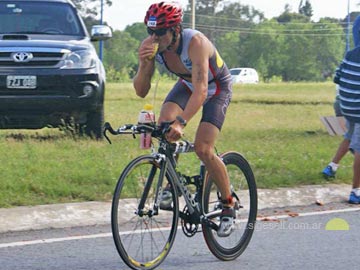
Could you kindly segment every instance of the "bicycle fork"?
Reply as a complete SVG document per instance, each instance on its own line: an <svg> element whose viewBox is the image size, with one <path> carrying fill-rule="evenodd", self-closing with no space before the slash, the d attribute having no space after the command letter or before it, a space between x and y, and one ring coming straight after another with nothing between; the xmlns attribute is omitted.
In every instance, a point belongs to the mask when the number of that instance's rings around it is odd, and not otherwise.
<svg viewBox="0 0 360 270"><path fill-rule="evenodd" d="M145 215L151 217L158 214L158 210L159 208L161 195L163 190L162 187L163 180L165 176L165 173L167 169L167 163L163 161L165 160L165 155L158 154L155 158L151 169L147 178L143 193L140 199L136 213L141 217ZM153 206L148 209L150 210L145 211L145 204L151 190L156 173L160 166L160 173L157 184L155 192L155 196Z"/></svg>

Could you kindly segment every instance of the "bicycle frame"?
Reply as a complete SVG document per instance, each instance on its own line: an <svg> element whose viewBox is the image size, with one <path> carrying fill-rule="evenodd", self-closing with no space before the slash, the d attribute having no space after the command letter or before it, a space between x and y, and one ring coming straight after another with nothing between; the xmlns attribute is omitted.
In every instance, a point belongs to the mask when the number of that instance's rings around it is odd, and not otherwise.
<svg viewBox="0 0 360 270"><path fill-rule="evenodd" d="M112 202L111 221L114 241L119 254L125 263L134 270L148 270L156 268L165 258L169 252L174 242L178 225L178 219L180 218L182 230L186 237L193 237L199 230L199 224L209 250L220 260L234 260L245 250L252 236L256 219L257 205L257 195L254 175L249 164L241 154L233 151L229 151L219 155L228 171L231 182L232 197L236 199L234 207L236 218L245 218L246 226L241 225L242 221L234 222L234 227L228 239L224 239L218 234L223 206L220 193L215 183L206 171L205 166L201 162L199 173L192 176L182 174L177 168L177 155L187 153L194 152L194 144L187 141L169 142L165 138L171 123L163 123L166 125L126 125L114 131L110 124L106 123L104 127L104 136L111 143L106 134L106 130L114 135L129 134L135 135L151 131L151 136L159 141L159 147L152 147L152 153L140 156L130 162L122 172L116 186ZM167 183L171 189L171 197L168 199L163 187ZM182 195L185 203L184 208L180 209L178 195ZM126 204L130 193L135 204ZM124 212L129 214L129 219L120 218ZM194 192L188 185L194 186ZM128 213L129 205L132 210ZM156 237L157 233L162 237ZM134 185L134 181L139 184Z"/></svg>
<svg viewBox="0 0 360 270"><path fill-rule="evenodd" d="M156 163L160 166L160 173L155 194L156 194L154 206L154 213L150 214L156 214L160 203L160 197L162 193L162 186L165 174L172 179L176 186L173 188L179 190L183 196L189 212L191 214L196 213L196 216L200 216L202 209L201 205L202 187L205 170L205 166L201 164L200 175L195 176L196 180L193 183L187 182L185 178L191 178L185 175L181 175L176 170L176 164L177 162L174 156L181 153L185 153L194 152L194 147L192 143L185 141L170 143L162 141L160 143L159 151L152 154ZM149 175L147 183L138 207L139 214L144 206L148 193L153 181L157 165L154 165ZM201 196L195 196L185 187L189 184L195 184L197 193Z"/></svg>
<svg viewBox="0 0 360 270"><path fill-rule="evenodd" d="M153 215L157 213L160 202L160 197L162 193L162 185L166 173L168 177L172 179L175 185L174 189L177 189L176 194L179 190L184 199L187 209L190 214L190 218L192 224L198 224L205 223L216 230L219 229L217 225L210 221L210 219L220 215L222 210L218 210L208 213L204 213L203 206L203 189L206 170L204 165L201 161L199 175L191 176L192 177L181 174L176 169L177 162L175 156L179 154L194 152L194 145L187 141L181 141L173 143L170 143L166 141L161 141L158 152L153 153L155 160L161 165L161 173L159 176L157 187L155 194L156 194ZM143 208L148 192L153 180L153 174L150 173L147 186L144 191L141 201L139 205L139 210ZM186 186L191 184L196 186L196 190L195 194L191 193ZM179 210L180 218L184 220L189 218L183 211Z"/></svg>
<svg viewBox="0 0 360 270"><path fill-rule="evenodd" d="M112 143L106 135L106 130L115 135L122 134L132 134L135 138L135 134L152 131L152 137L159 139L159 145L158 150L152 149L154 160L161 168L155 193L156 195L153 209L146 213L143 211L146 199L149 193L151 185L152 185L157 167L155 163L149 175L148 180L138 206L137 213L140 216L147 215L150 217L158 214L158 211L160 203L160 197L163 191L162 186L165 174L172 179L175 185L174 189L180 190L181 194L184 198L187 209L191 216L191 221L195 224L205 223L216 231L219 227L209 219L220 216L222 210L216 210L209 213L204 213L203 206L203 192L206 170L204 165L201 162L199 174L191 177L183 175L176 171L177 162L174 156L184 153L194 152L194 144L186 140L174 142L167 141L164 135L167 131L172 122L163 123L164 127L157 130L152 125L126 125L114 131L109 123L105 123L104 135L107 140ZM185 187L190 184L195 185L197 193L193 194ZM182 219L189 218L181 211L179 211L180 217ZM191 182L191 178L193 178L194 182ZM153 133L160 131L160 133Z"/></svg>

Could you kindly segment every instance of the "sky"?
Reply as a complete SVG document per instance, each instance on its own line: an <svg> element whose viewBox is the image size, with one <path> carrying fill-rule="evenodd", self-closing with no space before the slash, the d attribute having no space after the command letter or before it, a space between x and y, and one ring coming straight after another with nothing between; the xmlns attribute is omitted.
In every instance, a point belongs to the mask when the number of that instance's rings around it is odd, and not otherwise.
<svg viewBox="0 0 360 270"><path fill-rule="evenodd" d="M152 3L161 1L155 0L112 0L113 4L111 7L104 7L103 20L107 22L114 30L123 30L128 25L130 25L136 22L142 22L145 14L148 8ZM342 19L346 17L348 10L348 2L349 4L349 12L360 11L360 5L359 7L360 0L310 0L313 10L313 15L312 19L317 22L319 18L326 17L330 17ZM260 11L264 12L265 17L268 19L279 15L284 11L285 4L289 4L292 9L292 11L297 12L299 4L301 0L240 0L239 2L244 5L249 5ZM189 1L187 0L178 0L182 5L186 6Z"/></svg>

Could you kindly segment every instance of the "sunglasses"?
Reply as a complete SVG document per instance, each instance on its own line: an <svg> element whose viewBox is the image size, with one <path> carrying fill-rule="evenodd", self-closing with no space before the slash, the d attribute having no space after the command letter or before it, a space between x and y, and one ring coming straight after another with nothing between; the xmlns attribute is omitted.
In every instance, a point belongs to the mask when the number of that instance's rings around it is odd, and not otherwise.
<svg viewBox="0 0 360 270"><path fill-rule="evenodd" d="M164 28L156 29L147 28L147 32L151 37L154 33L157 36L164 36L167 32L169 30L168 28Z"/></svg>

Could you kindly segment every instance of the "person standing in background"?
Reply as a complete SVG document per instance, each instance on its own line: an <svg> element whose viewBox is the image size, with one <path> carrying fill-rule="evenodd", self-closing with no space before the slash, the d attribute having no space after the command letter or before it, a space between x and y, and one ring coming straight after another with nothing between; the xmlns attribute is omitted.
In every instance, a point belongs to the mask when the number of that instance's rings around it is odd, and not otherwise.
<svg viewBox="0 0 360 270"><path fill-rule="evenodd" d="M348 202L354 204L360 204L360 47L356 47L356 48L346 53L346 55L335 75L334 82L339 85L340 106L342 113L346 120L347 130L346 134L344 136L345 139L349 140L349 150L354 154L353 169L353 175L352 188Z"/></svg>
<svg viewBox="0 0 360 270"><path fill-rule="evenodd" d="M334 156L329 164L323 169L322 173L325 179L330 180L328 179L335 178L336 172L339 166L339 164L343 157L345 156L349 149L349 145L350 143L349 139L345 138L344 139L340 144ZM353 24L352 30L354 47L356 48L356 47L360 46L360 15L359 17L358 15ZM340 106L339 87L340 86L336 85L336 96L334 104L334 111L336 116L343 116L341 110Z"/></svg>

